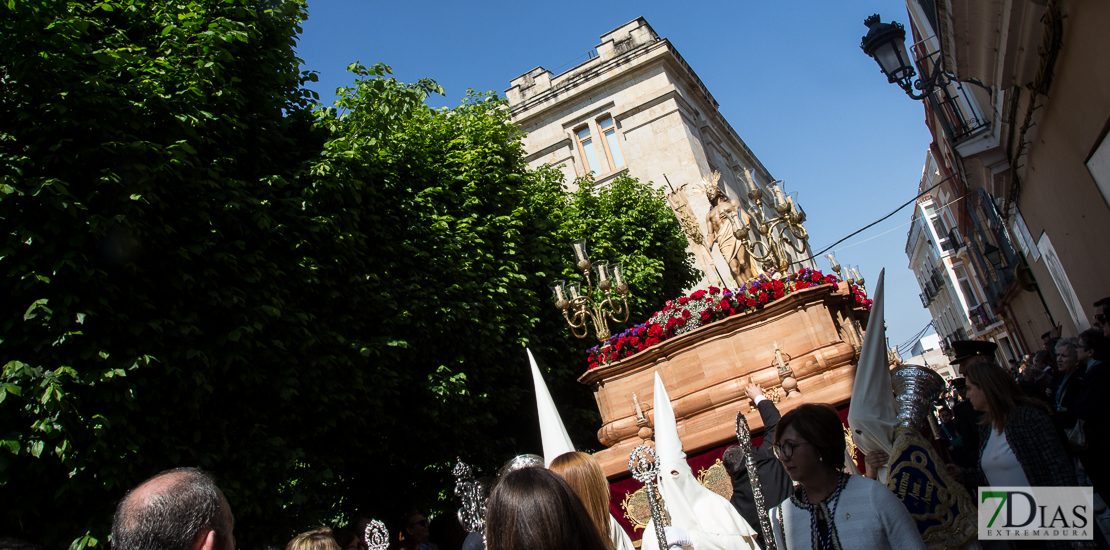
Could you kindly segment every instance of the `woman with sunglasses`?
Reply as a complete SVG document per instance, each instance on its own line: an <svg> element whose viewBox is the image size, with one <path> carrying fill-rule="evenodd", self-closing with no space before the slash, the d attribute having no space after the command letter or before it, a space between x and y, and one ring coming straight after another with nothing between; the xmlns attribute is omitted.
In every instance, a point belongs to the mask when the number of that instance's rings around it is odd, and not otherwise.
<svg viewBox="0 0 1110 550"><path fill-rule="evenodd" d="M797 485L792 495L771 511L771 519L777 546L785 550L809 548L816 550L879 550L896 548L900 550L925 550L925 546L913 520L900 500L884 485L865 477L845 474L845 444L843 426L835 409L828 404L803 404L783 415L777 428L772 449L790 477Z"/></svg>

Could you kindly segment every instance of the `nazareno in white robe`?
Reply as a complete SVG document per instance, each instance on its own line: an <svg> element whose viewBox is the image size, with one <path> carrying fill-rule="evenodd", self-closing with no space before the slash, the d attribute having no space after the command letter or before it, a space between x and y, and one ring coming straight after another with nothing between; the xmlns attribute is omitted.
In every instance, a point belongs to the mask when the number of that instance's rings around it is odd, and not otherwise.
<svg viewBox="0 0 1110 550"><path fill-rule="evenodd" d="M675 417L668 395L660 377L656 372L654 395L654 425L656 449L661 461L659 485L672 525L689 532L693 550L736 549L757 550L755 539L758 532L749 525L728 500L699 483L688 465L678 433ZM649 522L642 539L641 550L660 550L653 522Z"/></svg>

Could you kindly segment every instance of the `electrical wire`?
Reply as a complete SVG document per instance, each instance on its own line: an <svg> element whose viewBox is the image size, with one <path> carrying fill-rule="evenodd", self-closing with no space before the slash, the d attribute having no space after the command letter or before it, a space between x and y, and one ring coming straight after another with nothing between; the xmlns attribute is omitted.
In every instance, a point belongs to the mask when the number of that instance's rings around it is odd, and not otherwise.
<svg viewBox="0 0 1110 550"><path fill-rule="evenodd" d="M903 224L897 226L877 235L868 238L834 250L833 252L839 252L875 239L895 231L913 223L919 220L927 218L927 216L914 216L911 220ZM971 195L966 194L937 207L937 212L948 209L952 205L966 198Z"/></svg>
<svg viewBox="0 0 1110 550"><path fill-rule="evenodd" d="M934 327L934 322L930 321L924 328L919 331L916 335L897 346L897 351L900 356L904 355L909 352L912 348L926 333L929 329Z"/></svg>
<svg viewBox="0 0 1110 550"><path fill-rule="evenodd" d="M955 173L941 180L884 216L855 231L826 247L820 251L806 258L791 262L791 265L798 264L811 260L820 256L837 245L887 219L903 209L956 175Z"/></svg>

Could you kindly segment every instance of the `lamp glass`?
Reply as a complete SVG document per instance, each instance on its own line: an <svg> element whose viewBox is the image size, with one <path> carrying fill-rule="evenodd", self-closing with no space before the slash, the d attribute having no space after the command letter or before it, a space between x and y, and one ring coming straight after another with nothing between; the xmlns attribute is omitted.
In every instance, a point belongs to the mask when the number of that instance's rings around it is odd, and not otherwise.
<svg viewBox="0 0 1110 550"><path fill-rule="evenodd" d="M896 82L903 69L901 59L895 46L895 40L890 40L878 46L875 50L873 55L875 60L880 66L883 73L887 75L891 82Z"/></svg>
<svg viewBox="0 0 1110 550"><path fill-rule="evenodd" d="M573 283L566 286L567 293L570 300L575 300L581 296L580 287L580 283Z"/></svg>
<svg viewBox="0 0 1110 550"><path fill-rule="evenodd" d="M610 266L606 260L597 260L593 262L593 263L599 282L608 280L610 277Z"/></svg>
<svg viewBox="0 0 1110 550"><path fill-rule="evenodd" d="M609 264L609 270L611 274L613 281L614 285L619 286L625 283L624 278L623 268L623 264L619 263Z"/></svg>
<svg viewBox="0 0 1110 550"><path fill-rule="evenodd" d="M572 248L574 252L576 261L581 261L589 259L588 255L587 244L586 239L582 239L572 242Z"/></svg>
<svg viewBox="0 0 1110 550"><path fill-rule="evenodd" d="M549 287L553 293L553 301L558 302L561 300L565 300L565 292L564 288L565 282L564 280L554 280Z"/></svg>

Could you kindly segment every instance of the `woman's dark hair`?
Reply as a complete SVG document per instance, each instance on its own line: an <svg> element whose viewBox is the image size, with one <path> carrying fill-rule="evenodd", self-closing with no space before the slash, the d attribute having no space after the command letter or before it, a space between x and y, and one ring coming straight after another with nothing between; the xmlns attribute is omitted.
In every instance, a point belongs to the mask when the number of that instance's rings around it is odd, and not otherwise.
<svg viewBox="0 0 1110 550"><path fill-rule="evenodd" d="M555 473L543 468L525 468L507 474L501 478L492 493L487 509L485 533L487 550L513 550L526 548L530 550L604 550L608 547L584 506L567 482Z"/></svg>
<svg viewBox="0 0 1110 550"><path fill-rule="evenodd" d="M775 430L775 445L780 444L787 429L792 426L797 433L807 442L813 445L823 462L837 469L843 469L845 465L845 456L846 444L844 434L844 427L835 408L828 404L803 404L783 415Z"/></svg>
<svg viewBox="0 0 1110 550"><path fill-rule="evenodd" d="M1026 405L1047 411L1046 403L1025 396L1017 382L1000 366L992 362L984 362L963 367L964 374L969 384L974 384L982 392L987 408L979 424L991 426L995 431L1002 432L1009 417L1017 411L1019 406Z"/></svg>

